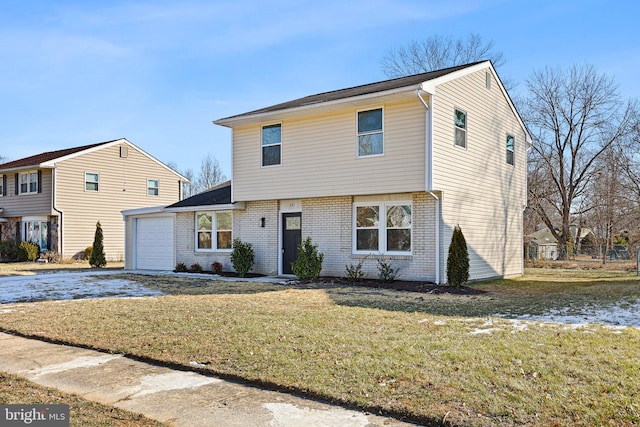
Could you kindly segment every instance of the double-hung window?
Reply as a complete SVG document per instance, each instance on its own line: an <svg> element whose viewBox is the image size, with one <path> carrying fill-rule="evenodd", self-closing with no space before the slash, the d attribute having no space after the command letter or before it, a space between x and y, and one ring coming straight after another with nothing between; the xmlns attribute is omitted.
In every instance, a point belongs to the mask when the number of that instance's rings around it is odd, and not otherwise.
<svg viewBox="0 0 640 427"><path fill-rule="evenodd" d="M262 166L275 166L281 164L282 127L281 124L273 124L271 125L263 126L261 133L262 159Z"/></svg>
<svg viewBox="0 0 640 427"><path fill-rule="evenodd" d="M38 192L38 171L30 171L26 172L20 173L19 178L19 194L29 194Z"/></svg>
<svg viewBox="0 0 640 427"><path fill-rule="evenodd" d="M354 253L362 253L405 254L412 252L412 202L386 202L384 203L364 203L354 205Z"/></svg>
<svg viewBox="0 0 640 427"><path fill-rule="evenodd" d="M156 179L147 179L147 195L150 196L158 196L159 194L159 181Z"/></svg>
<svg viewBox="0 0 640 427"><path fill-rule="evenodd" d="M231 211L221 211L217 212L196 212L196 251L230 251L232 248L232 226L233 224Z"/></svg>
<svg viewBox="0 0 640 427"><path fill-rule="evenodd" d="M507 164L512 165L514 165L514 137L511 135L507 134L506 139L506 160Z"/></svg>
<svg viewBox="0 0 640 427"><path fill-rule="evenodd" d="M372 109L373 110L359 111L357 114L357 128L358 150L358 157L363 157L384 154L383 121L383 112L382 108Z"/></svg>
<svg viewBox="0 0 640 427"><path fill-rule="evenodd" d="M98 192L99 190L99 175L100 174L96 173L85 172L85 191L88 192Z"/></svg>
<svg viewBox="0 0 640 427"><path fill-rule="evenodd" d="M454 114L455 139L454 141L456 146L466 148L467 144L467 114L463 111L456 108Z"/></svg>

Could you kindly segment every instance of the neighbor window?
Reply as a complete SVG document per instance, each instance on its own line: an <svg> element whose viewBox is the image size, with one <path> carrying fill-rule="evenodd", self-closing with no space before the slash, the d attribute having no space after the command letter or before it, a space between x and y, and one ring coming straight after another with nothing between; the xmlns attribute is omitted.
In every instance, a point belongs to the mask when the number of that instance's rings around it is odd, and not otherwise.
<svg viewBox="0 0 640 427"><path fill-rule="evenodd" d="M99 174L95 173L85 173L85 191L92 192L98 192L99 190Z"/></svg>
<svg viewBox="0 0 640 427"><path fill-rule="evenodd" d="M159 194L159 181L155 179L148 179L147 182L147 195L150 196L158 196Z"/></svg>
<svg viewBox="0 0 640 427"><path fill-rule="evenodd" d="M20 174L19 191L20 194L24 194L37 193L38 191L38 171L31 171L25 172Z"/></svg>
<svg viewBox="0 0 640 427"><path fill-rule="evenodd" d="M24 221L22 224L22 240L25 241L35 243L39 245L41 251L45 251L48 250L48 246L47 242L48 238L48 221L32 220L34 221Z"/></svg>
<svg viewBox="0 0 640 427"><path fill-rule="evenodd" d="M5 192L6 188L5 179L5 175L0 175L0 197L6 195Z"/></svg>
<svg viewBox="0 0 640 427"><path fill-rule="evenodd" d="M232 212L228 211L221 211L219 212L202 212L196 213L196 247L198 251L232 250Z"/></svg>
<svg viewBox="0 0 640 427"><path fill-rule="evenodd" d="M383 132L383 115L382 108L371 110L357 112L357 126L358 148L358 156L362 157L374 155L380 155L384 153Z"/></svg>
<svg viewBox="0 0 640 427"><path fill-rule="evenodd" d="M282 133L281 124L273 124L275 125L262 126L262 133L261 141L262 149L262 166L272 166L281 164L281 155Z"/></svg>
<svg viewBox="0 0 640 427"><path fill-rule="evenodd" d="M507 164L514 165L514 137L511 135L507 134L506 139L506 158Z"/></svg>
<svg viewBox="0 0 640 427"><path fill-rule="evenodd" d="M361 253L369 253L373 252L384 253L411 253L412 225L412 205L408 202L390 202L388 203L376 203L357 205L354 208L354 252Z"/></svg>
<svg viewBox="0 0 640 427"><path fill-rule="evenodd" d="M466 147L467 116L466 112L462 111L458 109L455 109L454 117L455 131L455 146Z"/></svg>

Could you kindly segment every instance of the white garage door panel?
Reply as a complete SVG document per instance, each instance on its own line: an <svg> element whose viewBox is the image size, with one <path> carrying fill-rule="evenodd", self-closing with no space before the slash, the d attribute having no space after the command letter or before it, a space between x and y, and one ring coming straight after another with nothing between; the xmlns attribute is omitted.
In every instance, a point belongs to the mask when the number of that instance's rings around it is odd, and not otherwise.
<svg viewBox="0 0 640 427"><path fill-rule="evenodd" d="M173 264L174 244L174 221L172 217L164 217L160 218L141 218L137 219L136 230L136 269L162 270L172 270L174 266Z"/></svg>

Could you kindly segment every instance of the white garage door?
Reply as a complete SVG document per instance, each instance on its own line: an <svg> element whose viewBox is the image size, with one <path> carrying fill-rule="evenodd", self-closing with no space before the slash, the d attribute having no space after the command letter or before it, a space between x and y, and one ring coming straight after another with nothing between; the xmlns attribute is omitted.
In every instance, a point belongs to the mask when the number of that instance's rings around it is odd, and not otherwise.
<svg viewBox="0 0 640 427"><path fill-rule="evenodd" d="M161 270L172 270L174 267L174 221L173 217L161 217L159 218L138 218L136 225L136 245L135 252L137 269Z"/></svg>

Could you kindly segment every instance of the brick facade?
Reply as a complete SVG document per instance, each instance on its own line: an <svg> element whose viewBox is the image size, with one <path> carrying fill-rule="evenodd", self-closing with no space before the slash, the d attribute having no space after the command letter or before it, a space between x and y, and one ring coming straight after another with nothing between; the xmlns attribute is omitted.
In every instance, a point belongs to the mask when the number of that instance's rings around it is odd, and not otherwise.
<svg viewBox="0 0 640 427"><path fill-rule="evenodd" d="M312 241L324 255L322 275L329 276L344 276L346 265L357 264L365 256L352 254L353 197L325 197L302 200L302 238L311 237ZM278 275L279 250L280 210L279 201L269 201L247 202L244 210L234 210L233 215L233 237L251 243L254 249L256 263L251 271L257 273L272 275ZM405 256L380 256L391 261L394 267L400 267L399 275L402 279L435 281L435 200L426 193L412 193L411 197L413 205L412 219L413 223L412 254ZM206 270L211 270L211 263L216 261L222 263L225 271L232 271L229 252L195 252L195 212L183 212L176 215L176 260L189 266L194 263L198 263ZM362 269L368 278L377 278L377 256L367 256Z"/></svg>

